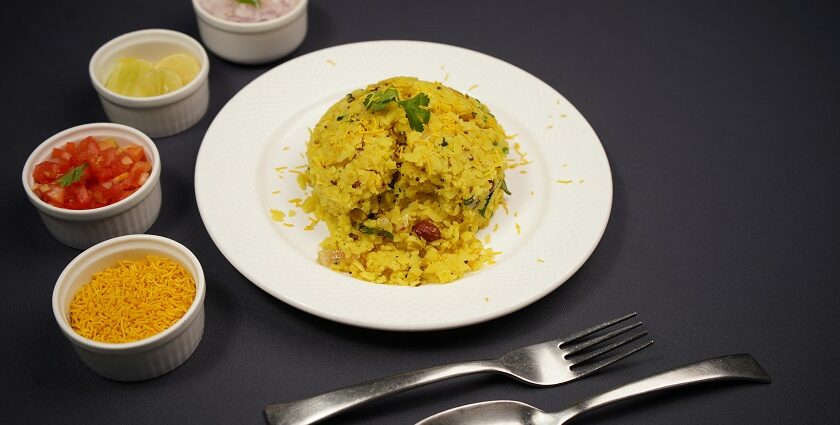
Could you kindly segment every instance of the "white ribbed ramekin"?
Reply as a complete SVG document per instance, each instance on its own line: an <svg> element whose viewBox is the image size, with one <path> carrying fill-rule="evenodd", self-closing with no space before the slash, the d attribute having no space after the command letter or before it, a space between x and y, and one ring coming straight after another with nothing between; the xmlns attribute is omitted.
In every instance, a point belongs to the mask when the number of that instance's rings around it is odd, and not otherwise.
<svg viewBox="0 0 840 425"><path fill-rule="evenodd" d="M207 110L209 98L208 74L209 70L209 60L205 50L195 39L179 32L160 29L150 29L126 33L106 43L95 52L89 63L89 72L92 83L99 96L105 112L111 121L135 127L152 137L164 137L185 131L201 119ZM173 53L185 53L194 57L202 65L199 73L194 79L183 87L173 92L153 97L129 97L112 92L105 87L109 74L119 59L129 57L148 60L154 63Z"/></svg>
<svg viewBox="0 0 840 425"><path fill-rule="evenodd" d="M204 323L204 303L206 285L202 267L190 250L173 240L153 235L129 235L107 240L86 250L69 263L57 280L52 297L52 306L55 318L61 330L70 341L78 355L88 367L101 376L118 381L138 381L154 378L172 371L188 359L195 350L203 335ZM192 275L196 285L196 296L186 314L173 325L161 333L146 339L127 343L102 343L85 338L76 333L69 324L69 306L73 297L80 287L89 282L94 274L115 265L121 260L139 260L150 254L164 256L178 262Z"/></svg>
<svg viewBox="0 0 840 425"><path fill-rule="evenodd" d="M52 235L61 242L74 248L83 249L110 238L128 234L142 233L149 229L158 217L162 200L160 182L161 161L158 150L150 138L136 129L119 124L107 123L94 123L82 125L65 130L47 139L32 152L23 169L22 180L24 189L30 201L37 209L44 223ZM125 199L104 207L87 210L73 210L55 207L41 200L32 190L35 185L33 174L34 167L39 163L49 159L53 148L62 146L69 141L78 142L88 136L99 138L112 137L121 145L136 144L143 148L152 166L149 178L139 189Z"/></svg>
<svg viewBox="0 0 840 425"><path fill-rule="evenodd" d="M193 7L195 11L200 36L207 48L220 57L230 61L242 64L257 64L269 62L283 57L289 54L301 44L307 32L308 20L307 12L308 0L299 0L296 6L286 14L277 18L268 21L253 23L242 23L227 21L213 15L208 12L200 5L199 0L193 0Z"/></svg>

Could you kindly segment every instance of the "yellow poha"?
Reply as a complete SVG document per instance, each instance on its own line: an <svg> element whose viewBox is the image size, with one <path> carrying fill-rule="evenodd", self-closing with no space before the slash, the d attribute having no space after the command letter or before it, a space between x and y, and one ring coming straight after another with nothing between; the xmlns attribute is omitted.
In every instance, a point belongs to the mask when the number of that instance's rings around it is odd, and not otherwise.
<svg viewBox="0 0 840 425"><path fill-rule="evenodd" d="M508 190L504 180L508 147L504 130L487 107L476 99L436 82L429 82L407 77L394 77L349 93L326 112L311 133L306 152L308 167L298 180L313 189L302 207L327 224L330 234L321 244L318 262L338 271L372 282L403 285L450 282L480 268L493 259L495 253L476 238L476 232L486 226Z"/></svg>

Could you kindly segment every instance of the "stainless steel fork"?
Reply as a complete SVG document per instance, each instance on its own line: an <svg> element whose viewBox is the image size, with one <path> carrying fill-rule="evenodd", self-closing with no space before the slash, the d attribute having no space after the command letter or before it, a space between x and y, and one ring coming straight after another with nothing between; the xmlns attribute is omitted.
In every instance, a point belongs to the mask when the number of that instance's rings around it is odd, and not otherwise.
<svg viewBox="0 0 840 425"><path fill-rule="evenodd" d="M348 387L305 399L271 405L265 408L265 416L271 425L300 425L311 424L366 402L427 384L459 376L487 372L505 375L534 386L551 386L569 382L587 375L624 358L650 345L653 341L645 337L648 332L636 329L643 323L637 322L612 330L606 329L634 317L636 312L626 316L614 319L562 338L516 349L496 359L473 361L440 366L400 374Z"/></svg>
<svg viewBox="0 0 840 425"><path fill-rule="evenodd" d="M683 386L716 381L736 380L761 383L771 383L771 378L750 354L737 354L708 359L679 367L629 383L583 400L557 412L547 412L518 401L502 400L482 402L457 407L437 414L420 421L417 425L563 425L582 414L601 407L630 398Z"/></svg>

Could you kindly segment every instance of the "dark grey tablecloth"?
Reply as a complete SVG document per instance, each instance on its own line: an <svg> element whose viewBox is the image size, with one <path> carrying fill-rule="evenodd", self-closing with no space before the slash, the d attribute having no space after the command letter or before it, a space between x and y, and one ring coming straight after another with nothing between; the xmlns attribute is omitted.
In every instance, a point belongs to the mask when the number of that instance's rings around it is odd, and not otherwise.
<svg viewBox="0 0 840 425"><path fill-rule="evenodd" d="M313 317L275 300L242 277L214 247L199 217L193 191L194 162L205 130L223 105L244 85L275 65L242 67L211 57L211 108L200 123L183 134L156 140L164 162L162 212L150 233L168 236L190 247L202 262L208 279L206 332L194 356L172 373L146 382L127 384L101 379L83 365L56 326L50 304L52 287L61 270L79 251L61 245L49 235L22 191L19 175L29 152L51 134L72 126L106 119L87 77L88 58L101 44L121 33L144 28L171 28L198 37L190 1L151 0L141 1L8 2L2 15L3 60L2 247L3 288L0 292L0 423L263 423L262 408L271 402L300 398L364 380L431 365L492 356L521 345L550 339L623 312L638 311L656 342L650 349L595 376L561 387L537 390L494 375L470 377L405 393L343 415L330 423L409 424L438 411L464 403L493 399L517 399L549 410L646 374L712 355L752 352L776 380L771 385L713 385L617 406L580 420L580 424L836 423L840 316L837 311L840 264L840 210L838 203L840 136L840 8L832 1L543 1L539 2L359 1L312 1L308 37L292 57L342 43L379 39L417 39L457 45L490 54L523 68L557 89L581 111L602 139L614 173L615 195L611 219L599 247L581 270L560 288L522 311L484 324L443 332L401 334L358 329Z"/></svg>

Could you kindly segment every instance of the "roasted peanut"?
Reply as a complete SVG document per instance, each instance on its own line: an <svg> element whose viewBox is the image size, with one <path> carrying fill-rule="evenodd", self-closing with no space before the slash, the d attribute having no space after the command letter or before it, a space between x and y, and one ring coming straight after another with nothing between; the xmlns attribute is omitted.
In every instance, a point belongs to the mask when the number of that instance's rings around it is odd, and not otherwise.
<svg viewBox="0 0 840 425"><path fill-rule="evenodd" d="M414 224L413 228L413 232L423 239L428 242L432 242L441 238L441 233L438 227L434 223L429 220L421 220Z"/></svg>

